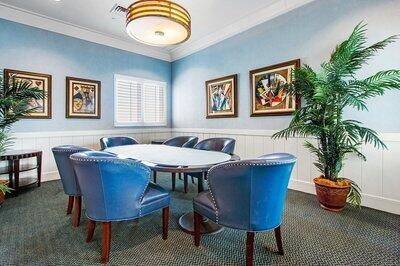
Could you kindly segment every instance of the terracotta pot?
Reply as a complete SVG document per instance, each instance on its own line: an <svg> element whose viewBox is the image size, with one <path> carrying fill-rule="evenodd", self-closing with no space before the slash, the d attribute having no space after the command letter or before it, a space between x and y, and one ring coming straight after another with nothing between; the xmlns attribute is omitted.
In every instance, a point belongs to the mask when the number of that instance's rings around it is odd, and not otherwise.
<svg viewBox="0 0 400 266"><path fill-rule="evenodd" d="M339 212L345 207L348 194L350 190L350 185L341 187L337 186L330 186L326 184L321 184L317 182L318 178L315 178L314 181L317 197L321 207L330 211Z"/></svg>
<svg viewBox="0 0 400 266"><path fill-rule="evenodd" d="M5 195L4 193L0 191L0 206L4 203L5 199ZM9 183L9 181L4 180L0 180L0 184L4 184L8 185Z"/></svg>

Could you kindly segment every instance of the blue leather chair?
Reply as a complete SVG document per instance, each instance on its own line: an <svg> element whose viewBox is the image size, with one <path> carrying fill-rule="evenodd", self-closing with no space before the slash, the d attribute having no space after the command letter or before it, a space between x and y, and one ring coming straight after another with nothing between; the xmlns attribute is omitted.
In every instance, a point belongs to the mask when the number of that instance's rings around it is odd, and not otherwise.
<svg viewBox="0 0 400 266"><path fill-rule="evenodd" d="M101 149L104 150L104 149L117 146L130 145L138 144L138 141L133 138L124 136L119 136L121 137L104 137L100 139L100 141Z"/></svg>
<svg viewBox="0 0 400 266"><path fill-rule="evenodd" d="M67 210L67 214L71 214L74 205L74 209L73 226L75 227L79 226L81 211L81 195L80 191L72 164L69 157L74 153L86 151L90 151L90 149L78 146L70 145L63 145L61 146L53 147L52 150L56 163L60 177L62 182L64 193L69 196Z"/></svg>
<svg viewBox="0 0 400 266"><path fill-rule="evenodd" d="M74 154L71 157L86 208L86 214L89 219L86 242L90 242L92 239L96 222L102 222L102 252L101 261L106 264L109 260L111 237L111 222L133 220L152 213L161 209L163 214L163 240L167 239L168 229L170 195L164 189L157 185L149 182L151 170L143 164L137 161L129 159L121 159L112 153L95 151L78 153Z"/></svg>
<svg viewBox="0 0 400 266"><path fill-rule="evenodd" d="M193 148L197 143L198 141L198 137L192 136L177 136L179 137L174 137L167 140L162 144L165 145L179 147Z"/></svg>
<svg viewBox="0 0 400 266"><path fill-rule="evenodd" d="M194 146L194 149L206 150L213 151L217 151L222 152L233 155L235 146L236 140L231 138L209 138L204 140L203 140L198 143ZM192 183L193 181L193 177L198 178L202 178L203 174L201 173L191 173L189 174L192 178Z"/></svg>
<svg viewBox="0 0 400 266"><path fill-rule="evenodd" d="M165 145L177 147L193 148L196 145L198 141L198 137L192 136L177 136L179 137L174 137L167 140L162 144ZM188 193L188 180L187 175L184 175L184 193ZM175 191L176 178L176 174L172 172L172 191ZM153 180L156 184L156 172L154 172L153 179ZM179 179L181 179L181 173L179 173Z"/></svg>
<svg viewBox="0 0 400 266"><path fill-rule="evenodd" d="M218 151L223 152L229 154L233 154L235 146L235 139L229 138L210 138L201 141L194 146L194 149L206 150L213 151Z"/></svg>
<svg viewBox="0 0 400 266"><path fill-rule="evenodd" d="M255 232L260 232L274 230L279 253L283 255L283 250L280 227L282 220L283 211L289 179L296 160L295 156L288 154L272 154L263 156L257 159L223 163L213 167L209 170L208 175L209 191L202 192L193 200L194 214L194 230L195 228L194 240L195 246L200 246L200 223L202 216L207 218L220 225L230 228L247 231L247 240L246 265L252 265L253 261L254 238Z"/></svg>

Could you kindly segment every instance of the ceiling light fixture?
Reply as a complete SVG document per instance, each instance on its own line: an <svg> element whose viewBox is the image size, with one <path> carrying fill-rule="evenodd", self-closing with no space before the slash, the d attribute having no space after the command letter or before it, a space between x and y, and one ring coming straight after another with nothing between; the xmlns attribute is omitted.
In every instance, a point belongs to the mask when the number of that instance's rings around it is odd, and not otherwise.
<svg viewBox="0 0 400 266"><path fill-rule="evenodd" d="M126 28L128 35L138 41L149 45L160 46L178 44L184 42L190 38L191 32L191 20L190 15L186 9L179 5L170 1L164 0L139 0L130 5L126 11Z"/></svg>

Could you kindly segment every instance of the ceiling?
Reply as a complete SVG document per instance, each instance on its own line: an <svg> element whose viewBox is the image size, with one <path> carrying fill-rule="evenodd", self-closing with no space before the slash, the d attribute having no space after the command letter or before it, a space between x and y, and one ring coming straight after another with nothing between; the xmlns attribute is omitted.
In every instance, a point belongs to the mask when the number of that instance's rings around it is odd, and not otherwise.
<svg viewBox="0 0 400 266"><path fill-rule="evenodd" d="M0 17L35 26L59 32L60 24L66 24L71 30L65 30L67 35L74 35L70 31L88 32L87 35L101 35L98 42L119 48L127 47L133 47L135 51L148 55L167 60L177 59L199 50L265 21L313 0L180 0L175 1L187 9L191 15L192 21L192 35L189 41L179 45L163 47L149 47L138 43L127 35L125 31L125 22L122 16L110 13L111 8L116 4L126 7L134 1L132 0L63 0L59 1L49 0L0 0ZM124 43L123 47L104 43L106 38L114 43ZM59 30L51 29L51 25L58 25ZM8 14L11 12L18 13L13 15Z"/></svg>

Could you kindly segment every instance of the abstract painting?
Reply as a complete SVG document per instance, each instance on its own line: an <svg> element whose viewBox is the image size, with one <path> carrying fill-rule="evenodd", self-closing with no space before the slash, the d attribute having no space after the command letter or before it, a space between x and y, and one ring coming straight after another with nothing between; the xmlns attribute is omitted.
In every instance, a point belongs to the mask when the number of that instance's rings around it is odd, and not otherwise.
<svg viewBox="0 0 400 266"><path fill-rule="evenodd" d="M28 107L34 110L28 115L23 118L28 119L51 119L52 115L51 110L51 102L52 80L52 76L47 74L36 73L9 69L4 69L4 78L5 84L9 84L11 77L15 77L17 81L18 80L22 80L29 83L30 88L37 88L43 92L43 98L38 100L33 100L27 104L30 106Z"/></svg>
<svg viewBox="0 0 400 266"><path fill-rule="evenodd" d="M100 105L101 101L100 95L101 91L101 82L99 81L70 77L66 77L66 118L79 118L96 119L100 119L101 115L101 109Z"/></svg>
<svg viewBox="0 0 400 266"><path fill-rule="evenodd" d="M292 70L300 66L300 60L298 59L250 71L250 82L251 104L251 116L291 115L298 107L300 103L300 100L298 96L291 95L287 93L287 87L292 81Z"/></svg>
<svg viewBox="0 0 400 266"><path fill-rule="evenodd" d="M206 81L206 100L207 107L206 114L207 114L206 118L218 118L237 117L237 74L233 75L211 80Z"/></svg>

